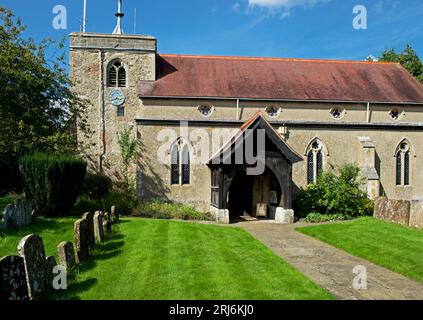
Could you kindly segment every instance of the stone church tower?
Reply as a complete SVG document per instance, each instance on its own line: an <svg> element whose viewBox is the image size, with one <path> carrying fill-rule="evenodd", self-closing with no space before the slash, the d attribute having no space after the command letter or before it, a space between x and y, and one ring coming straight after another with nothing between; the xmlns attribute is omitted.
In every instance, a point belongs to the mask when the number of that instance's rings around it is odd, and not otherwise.
<svg viewBox="0 0 423 320"><path fill-rule="evenodd" d="M136 133L134 121L138 113L141 102L137 94L138 85L140 81L154 81L156 76L156 64L157 42L154 37L135 35L127 35L121 34L120 21L124 14L119 11L117 14L118 24L113 34L83 33L70 33L70 79L74 84L74 89L82 98L88 100L90 105L85 109L89 127L92 134L89 139L83 137L82 133L78 132L78 143L84 143L85 152L89 157L90 166L94 169L105 172L111 176L119 179L119 170L121 161L120 150L118 143L119 135L123 130L129 129ZM130 170L135 174L135 168Z"/></svg>

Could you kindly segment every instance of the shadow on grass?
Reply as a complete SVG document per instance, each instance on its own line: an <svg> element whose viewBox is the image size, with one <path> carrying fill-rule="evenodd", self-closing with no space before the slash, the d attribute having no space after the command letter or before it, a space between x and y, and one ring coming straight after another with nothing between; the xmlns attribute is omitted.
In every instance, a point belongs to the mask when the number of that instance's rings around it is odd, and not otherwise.
<svg viewBox="0 0 423 320"><path fill-rule="evenodd" d="M58 233L63 233L67 231L69 227L69 225L73 225L73 221L75 221L79 218L75 217L68 217L70 222L65 224L60 218L56 219L52 218L51 219L41 218L37 218L33 224L29 226L18 229L1 230L0 236L24 236L30 234L40 234L46 230L54 230Z"/></svg>
<svg viewBox="0 0 423 320"><path fill-rule="evenodd" d="M89 278L78 282L78 277L86 272L95 268L98 261L107 260L115 257L121 254L122 250L121 249L125 243L122 239L124 239L124 235L119 233L113 232L107 237L105 242L96 245L90 252L90 256L86 261L82 262L68 274L68 289L60 294L56 293L51 297L55 299L66 300L81 300L79 294L91 289L99 281L95 278Z"/></svg>

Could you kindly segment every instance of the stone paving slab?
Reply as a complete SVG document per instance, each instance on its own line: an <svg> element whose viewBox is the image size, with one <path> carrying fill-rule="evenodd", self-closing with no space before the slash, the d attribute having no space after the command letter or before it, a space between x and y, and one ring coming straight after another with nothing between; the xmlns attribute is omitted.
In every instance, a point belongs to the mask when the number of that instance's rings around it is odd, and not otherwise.
<svg viewBox="0 0 423 320"><path fill-rule="evenodd" d="M305 226L304 224L286 225L280 225L257 221L259 222L241 222L231 225L243 228L302 273L316 283L327 290L338 299L345 300L423 300L423 285L406 277L349 254L334 247L295 231L295 228ZM353 279L357 276L352 272L355 266L365 266L367 271L367 290L354 290L353 285Z"/></svg>

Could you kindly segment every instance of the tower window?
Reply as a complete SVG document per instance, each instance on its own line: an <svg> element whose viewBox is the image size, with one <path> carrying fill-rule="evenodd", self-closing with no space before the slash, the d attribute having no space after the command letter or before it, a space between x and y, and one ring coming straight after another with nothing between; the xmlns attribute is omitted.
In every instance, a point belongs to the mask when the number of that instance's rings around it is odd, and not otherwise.
<svg viewBox="0 0 423 320"><path fill-rule="evenodd" d="M117 116L120 117L121 117L125 116L125 110L124 106L118 106L117 109Z"/></svg>
<svg viewBox="0 0 423 320"><path fill-rule="evenodd" d="M118 60L113 63L109 68L108 73L108 87L126 87L126 71L122 63Z"/></svg>

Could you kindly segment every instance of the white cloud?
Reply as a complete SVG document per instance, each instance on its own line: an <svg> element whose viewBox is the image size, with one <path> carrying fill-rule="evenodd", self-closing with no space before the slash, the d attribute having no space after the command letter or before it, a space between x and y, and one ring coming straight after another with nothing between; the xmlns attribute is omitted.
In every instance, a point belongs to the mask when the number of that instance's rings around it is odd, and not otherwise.
<svg viewBox="0 0 423 320"><path fill-rule="evenodd" d="M258 7L263 7L267 8L272 9L282 8L288 11L292 8L298 6L311 6L316 4L319 3L330 1L331 0L248 0L249 6L253 7L257 6Z"/></svg>

